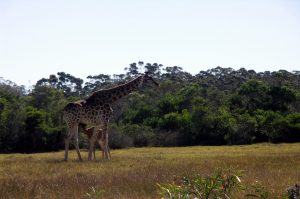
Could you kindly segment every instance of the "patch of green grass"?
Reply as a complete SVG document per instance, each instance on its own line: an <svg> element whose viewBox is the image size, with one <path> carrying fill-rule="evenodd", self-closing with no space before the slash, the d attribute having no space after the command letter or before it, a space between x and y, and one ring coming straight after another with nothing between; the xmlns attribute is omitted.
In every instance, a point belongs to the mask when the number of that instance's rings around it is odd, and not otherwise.
<svg viewBox="0 0 300 199"><path fill-rule="evenodd" d="M232 166L245 172L244 181L249 183L258 181L274 196L282 193L289 187L298 182L300 178L300 143L298 144L264 144L237 146L181 147L133 148L112 151L112 161L105 161L99 160L102 154L98 151L97 156L98 160L94 162L87 162L87 152L83 150L82 154L86 159L82 162L77 162L77 156L75 151L70 151L69 162L63 162L64 152L29 154L0 154L0 198L86 198L88 194L95 195L104 198L160 198L157 189L157 183L168 183L179 182L182 176L191 176L196 174L203 175L209 175L217 168L223 168ZM96 192L90 192L93 187Z"/></svg>

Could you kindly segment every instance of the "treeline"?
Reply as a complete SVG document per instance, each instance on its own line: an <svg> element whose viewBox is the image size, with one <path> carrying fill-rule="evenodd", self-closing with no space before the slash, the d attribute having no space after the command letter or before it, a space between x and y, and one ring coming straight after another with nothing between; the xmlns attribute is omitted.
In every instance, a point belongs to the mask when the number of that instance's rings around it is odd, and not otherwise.
<svg viewBox="0 0 300 199"><path fill-rule="evenodd" d="M262 142L300 142L300 71L289 72L284 70L273 72L268 71L257 73L253 70L225 68L218 67L192 75L177 66L166 67L162 65L139 62L128 65L123 74L110 75L102 74L87 76L87 82L62 71L39 80L29 92L24 88L4 79L0 79L0 152L31 152L50 151L63 149L63 138L66 130L62 118L62 109L69 102L84 98L90 95L93 91L121 84L132 79L143 71L147 71L160 83L160 87L148 87L142 88L114 104L114 112L109 131L110 147L115 148L138 146L169 146L247 144ZM81 147L87 144L82 134L80 134Z"/></svg>

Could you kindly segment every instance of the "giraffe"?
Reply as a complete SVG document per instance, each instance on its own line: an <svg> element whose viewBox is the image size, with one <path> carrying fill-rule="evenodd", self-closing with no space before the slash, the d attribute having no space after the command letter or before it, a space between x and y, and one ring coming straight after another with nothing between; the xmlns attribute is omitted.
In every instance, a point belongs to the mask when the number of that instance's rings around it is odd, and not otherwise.
<svg viewBox="0 0 300 199"><path fill-rule="evenodd" d="M93 134L90 140L90 146L88 156L88 160L91 160L95 142L99 132L95 129L101 129L105 139L103 140L104 154L106 159L109 159L108 148L108 134L107 130L110 117L111 117L113 112L112 107L112 103L127 95L132 92L136 90L143 85L147 85L152 84L159 86L159 85L151 76L146 73L141 75L129 82L124 84L107 89L100 90L93 93L86 99L70 103L65 106L63 111L64 119L67 125L67 133L65 139L65 153L64 160L67 161L68 159L68 153L70 141L74 136L74 143L79 160L82 161L82 160L78 144L78 127L79 123L87 124L95 126L93 130Z"/></svg>
<svg viewBox="0 0 300 199"><path fill-rule="evenodd" d="M104 135L102 130L100 129L98 129L98 133L97 140L101 148L102 152L102 157L104 160L105 156L104 151L104 147L105 135ZM91 145L91 140L93 133L95 127L86 128L86 125L85 124L81 124L82 128L83 126L83 130L84 134L86 134ZM110 150L109 146L107 144L108 150L109 159L111 157ZM95 161L95 152L96 148L94 147L93 153L94 159Z"/></svg>

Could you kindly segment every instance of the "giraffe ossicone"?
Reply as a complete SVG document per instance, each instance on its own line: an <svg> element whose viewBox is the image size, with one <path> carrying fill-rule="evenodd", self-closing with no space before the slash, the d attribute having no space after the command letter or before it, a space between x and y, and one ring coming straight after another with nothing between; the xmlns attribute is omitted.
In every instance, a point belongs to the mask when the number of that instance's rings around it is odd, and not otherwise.
<svg viewBox="0 0 300 199"><path fill-rule="evenodd" d="M69 160L68 159L68 155L69 145L72 138L74 138L74 144L79 160L82 161L78 143L78 126L80 123L94 126L92 135L90 139L90 144L89 149L88 160L92 160L92 154L94 149L94 145L97 139L100 128L104 139L102 144L104 149L104 156L107 160L110 157L108 143L108 131L107 131L109 120L113 112L112 107L112 103L127 95L132 92L136 90L143 85L153 84L157 86L159 85L148 73L144 73L146 74L141 75L129 82L124 84L107 89L100 90L92 93L87 99L69 103L65 106L63 111L64 119L66 123L67 127L67 133L65 139L65 161Z"/></svg>

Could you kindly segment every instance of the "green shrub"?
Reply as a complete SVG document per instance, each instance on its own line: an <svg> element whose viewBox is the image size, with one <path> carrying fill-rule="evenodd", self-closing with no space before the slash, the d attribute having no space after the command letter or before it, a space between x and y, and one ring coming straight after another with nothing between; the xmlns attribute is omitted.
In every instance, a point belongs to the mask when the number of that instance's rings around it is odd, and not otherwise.
<svg viewBox="0 0 300 199"><path fill-rule="evenodd" d="M242 175L242 171L234 171L232 168L224 170L218 170L210 176L205 176L197 175L193 177L189 178L188 177L184 177L180 185L172 184L158 184L159 190L160 195L164 198L177 199L184 199L197 198L201 199L218 198L230 198L232 192L241 190L243 188L241 182L240 178Z"/></svg>
<svg viewBox="0 0 300 199"><path fill-rule="evenodd" d="M213 174L209 176L205 176L197 175L190 177L183 177L179 185L175 183L167 184L158 184L158 191L162 199L225 199L248 198L270 199L274 199L274 196L271 196L270 192L258 182L252 183L250 185L242 183L241 178L244 172L230 168L226 169L217 169ZM279 196L275 196L275 198L280 199L288 199L288 197L285 193Z"/></svg>

